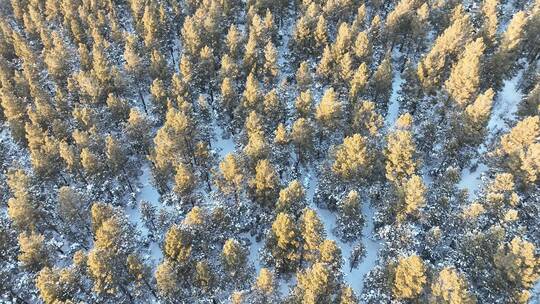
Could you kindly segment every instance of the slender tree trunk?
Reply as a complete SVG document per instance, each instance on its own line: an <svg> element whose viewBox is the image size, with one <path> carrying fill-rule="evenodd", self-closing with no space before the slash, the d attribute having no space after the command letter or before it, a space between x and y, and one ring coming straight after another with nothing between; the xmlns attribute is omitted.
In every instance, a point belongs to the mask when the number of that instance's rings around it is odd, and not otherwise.
<svg viewBox="0 0 540 304"><path fill-rule="evenodd" d="M29 302L28 302L22 298L17 294L10 288L9 287L9 291L13 298L14 298L22 302L22 303L29 304Z"/></svg>
<svg viewBox="0 0 540 304"><path fill-rule="evenodd" d="M146 103L145 104L144 98L142 94L141 90L139 87L138 92L139 96L142 103L145 114L148 114Z"/></svg>
<svg viewBox="0 0 540 304"><path fill-rule="evenodd" d="M132 192L134 193L135 192L131 184L127 174L124 167L122 167L122 170L125 176L125 178L131 191Z"/></svg>
<svg viewBox="0 0 540 304"><path fill-rule="evenodd" d="M86 179L84 175L79 168L76 168L76 171L77 173L81 178L86 185L88 185L88 181Z"/></svg>
<svg viewBox="0 0 540 304"><path fill-rule="evenodd" d="M117 284L122 291L122 292L128 299L130 303L134 303L133 297L127 289L121 284Z"/></svg>
<svg viewBox="0 0 540 304"><path fill-rule="evenodd" d="M174 51L172 46L170 46L169 49L170 51L173 64L173 67L177 66L176 65L174 53Z"/></svg>
<svg viewBox="0 0 540 304"><path fill-rule="evenodd" d="M143 279L143 280L145 284L152 294L155 299L158 299L158 295L157 294L150 284L148 282L146 279Z"/></svg>
<svg viewBox="0 0 540 304"><path fill-rule="evenodd" d="M65 177L62 173L63 172L59 171L59 174L62 179L63 180L65 185L69 185L69 184Z"/></svg>

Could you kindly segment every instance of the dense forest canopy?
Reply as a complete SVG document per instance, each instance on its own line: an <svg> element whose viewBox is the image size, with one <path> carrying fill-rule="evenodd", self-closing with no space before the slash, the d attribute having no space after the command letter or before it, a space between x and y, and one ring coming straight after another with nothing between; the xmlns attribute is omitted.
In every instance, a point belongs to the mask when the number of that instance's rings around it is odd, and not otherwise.
<svg viewBox="0 0 540 304"><path fill-rule="evenodd" d="M0 303L283 303L287 304L422 303L472 304L477 303L540 303L540 0L0 0Z"/></svg>

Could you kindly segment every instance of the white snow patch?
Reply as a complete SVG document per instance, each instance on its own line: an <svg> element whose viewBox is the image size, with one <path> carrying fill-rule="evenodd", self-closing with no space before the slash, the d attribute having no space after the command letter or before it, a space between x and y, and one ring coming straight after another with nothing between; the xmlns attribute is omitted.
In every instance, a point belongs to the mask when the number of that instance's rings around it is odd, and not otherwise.
<svg viewBox="0 0 540 304"><path fill-rule="evenodd" d="M502 132L509 129L509 123L514 120L518 105L522 98L522 94L519 92L518 83L524 70L521 70L516 76L503 82L503 87L494 101L488 125L488 132L486 140L488 142L494 139ZM488 167L483 163L479 163L475 171L471 172L470 168L464 168L461 173L461 179L458 184L458 188L468 190L469 198L473 199L476 197L476 193L482 184L481 175L488 171ZM478 149L478 154L484 154L487 148L485 145L481 145Z"/></svg>
<svg viewBox="0 0 540 304"><path fill-rule="evenodd" d="M538 279L532 289L532 295L530 304L531 303L540 303L540 278L539 281Z"/></svg>
<svg viewBox="0 0 540 304"><path fill-rule="evenodd" d="M149 166L145 165L142 169L143 173L139 178L139 182L143 187L137 190L138 192L136 196L136 206L134 207L127 206L125 210L129 220L134 224L141 233L142 239L147 239L150 233L143 220L142 219L142 215L140 211L140 205L143 200L148 202L158 210L162 207L159 201L159 193L151 183L151 175ZM152 259L155 263L159 263L163 257L162 251L159 245L155 241L151 241L148 247L151 261Z"/></svg>
<svg viewBox="0 0 540 304"><path fill-rule="evenodd" d="M236 152L235 151L235 144L232 138L232 136L229 136L229 138L224 138L225 133L222 127L221 127L215 122L214 121L213 127L214 133L216 137L212 145L214 149L218 154L221 160L222 159L223 159L227 154Z"/></svg>
<svg viewBox="0 0 540 304"><path fill-rule="evenodd" d="M469 197L473 199L476 195L479 188L482 182L481 175L489 169L485 164L481 163L482 164L478 164L477 168L472 173L470 168L466 168L462 170L461 175L461 179L457 186L461 189L467 189Z"/></svg>
<svg viewBox="0 0 540 304"><path fill-rule="evenodd" d="M523 70L511 79L504 81L502 90L499 93L493 104L492 111L488 125L489 134L488 139L495 135L499 132L508 128L508 122L515 118L515 112L517 111L517 107L522 98L522 94L519 91L518 82L523 72Z"/></svg>
<svg viewBox="0 0 540 304"><path fill-rule="evenodd" d="M249 239L251 243L249 250L249 259L253 264L255 268L255 273L257 274L259 273L261 268L262 268L260 256L260 250L263 246L263 242L262 240L258 242L257 241L255 236L250 236Z"/></svg>
<svg viewBox="0 0 540 304"><path fill-rule="evenodd" d="M351 253L355 243L351 242L346 243L342 241L332 233L337 224L337 216L329 210L320 208L314 204L313 199L318 182L318 179L312 171L304 180L308 186L306 191L308 202L310 202L310 207L316 211L324 225L328 239L335 241L341 250L343 259L342 270L344 280L355 292L358 295L362 294L364 283L364 276L377 264L378 253L382 243L374 235L374 226L373 222L374 216L374 210L367 201L362 204L362 211L366 221L361 242L365 245L366 255L356 268L350 270L350 261Z"/></svg>
<svg viewBox="0 0 540 304"><path fill-rule="evenodd" d="M391 96L389 102L388 111L386 117L386 127L391 128L398 117L399 113L399 92L401 87L404 82L404 80L401 75L398 69L394 69L394 74L392 84L392 91Z"/></svg>

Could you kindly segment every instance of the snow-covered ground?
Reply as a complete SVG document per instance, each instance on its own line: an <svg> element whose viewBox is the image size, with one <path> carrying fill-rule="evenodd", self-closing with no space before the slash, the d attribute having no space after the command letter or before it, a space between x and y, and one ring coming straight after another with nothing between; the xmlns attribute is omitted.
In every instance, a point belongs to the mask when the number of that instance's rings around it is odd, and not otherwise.
<svg viewBox="0 0 540 304"><path fill-rule="evenodd" d="M235 152L235 145L231 135L229 138L224 138L224 132L223 128L219 126L215 121L213 127L215 136L214 140L212 144L213 149L219 154L220 160L224 158L227 154Z"/></svg>
<svg viewBox="0 0 540 304"><path fill-rule="evenodd" d="M149 235L149 231L143 221L140 209L141 201L147 201L158 210L163 207L159 202L159 194L151 182L151 174L149 166L145 165L142 169L142 174L139 178L139 183L142 187L137 190L136 201L136 206L133 207L127 206L125 211L131 223L133 223L141 233L142 239L147 239ZM160 262L163 256L160 246L154 241L150 241L148 245L149 253L149 258L156 264Z"/></svg>
<svg viewBox="0 0 540 304"><path fill-rule="evenodd" d="M391 128L399 115L399 94L400 88L404 81L398 68L395 68L394 71L392 86L392 91L391 96L389 101L388 112L386 116L386 127Z"/></svg>
<svg viewBox="0 0 540 304"><path fill-rule="evenodd" d="M350 269L350 263L351 253L355 243L351 242L343 242L333 234L333 230L337 227L337 218L335 214L326 209L318 207L313 201L314 196L318 183L316 175L312 172L304 178L304 184L307 186L306 197L311 208L315 210L323 223L328 239L335 241L341 250L343 259L342 270L345 282L347 282L357 295L361 295L363 288L364 276L375 266L377 259L379 249L381 245L380 241L374 236L374 227L373 223L374 211L368 202L362 203L362 209L366 222L363 228L363 234L361 242L365 245L366 255L361 261L355 269Z"/></svg>
<svg viewBox="0 0 540 304"><path fill-rule="evenodd" d="M357 267L351 270L349 264L350 257L354 242L345 243L333 234L337 219L335 214L314 204L313 199L318 183L318 178L313 170L304 176L303 180L306 191L306 197L310 205L318 214L325 227L327 238L335 241L341 249L343 258L342 271L345 280L358 295L362 294L365 275L376 265L381 242L374 234L374 211L369 202L363 202L362 211L366 220L361 241L365 247L366 254ZM517 76L505 82L494 103L490 120L488 124L488 139L496 137L499 132L509 129L509 124L514 118L518 103L522 96L518 90L518 82L521 75L521 71ZM156 209L163 208L159 202L159 194L151 182L151 174L150 169L147 165L142 168L143 174L138 178L141 188L137 191L135 208L126 207L126 213L131 222L139 229L143 238L147 238L149 232L142 221L140 210L140 204L142 200L150 202ZM457 187L467 189L471 198L475 196L482 183L482 176L489 168L480 161L474 172L469 168L464 168L461 173L461 179ZM399 90L404 81L399 72L395 72L393 79L392 90L385 122L386 128L391 129L399 115ZM220 159L235 151L235 144L232 138L224 139L224 130L214 122L213 126L215 137L212 143L212 147ZM249 250L249 260L254 265L257 275L262 267L259 253L263 245L263 241L257 242L254 236L247 236L251 243ZM162 253L158 243L151 241L149 245L149 258L157 264L162 258ZM294 285L294 279L285 281L281 279L279 289L283 295ZM540 300L540 282L535 285L533 299ZM485 146L479 147L479 152L485 152Z"/></svg>
<svg viewBox="0 0 540 304"><path fill-rule="evenodd" d="M467 189L468 193L470 199L473 199L476 195L477 190L479 189L482 182L482 174L486 172L488 168L485 164L481 163L482 164L478 164L477 168L473 171L469 168L464 168L461 173L461 179L457 186L461 189Z"/></svg>
<svg viewBox="0 0 540 304"><path fill-rule="evenodd" d="M532 291L532 295L530 303L540 303L540 280L538 280L534 286Z"/></svg>
<svg viewBox="0 0 540 304"><path fill-rule="evenodd" d="M488 143L493 140L499 135L510 128L510 123L514 120L518 105L522 98L522 93L519 91L518 84L524 71L522 70L514 77L503 82L503 87L496 97L493 103L492 110L488 124L488 132L486 140ZM474 198L482 183L482 174L488 171L488 167L483 163L477 161L472 161L473 164L477 163L477 168L473 171L469 168L464 168L461 173L461 179L458 184L458 188L463 189L467 189L470 198ZM478 150L479 154L486 153L486 145L481 145Z"/></svg>
<svg viewBox="0 0 540 304"><path fill-rule="evenodd" d="M508 80L504 81L502 90L498 94L493 104L492 111L488 125L488 140L494 137L500 131L508 129L508 122L515 118L515 114L517 110L517 107L523 96L518 87L518 84L523 72L523 69L514 77Z"/></svg>

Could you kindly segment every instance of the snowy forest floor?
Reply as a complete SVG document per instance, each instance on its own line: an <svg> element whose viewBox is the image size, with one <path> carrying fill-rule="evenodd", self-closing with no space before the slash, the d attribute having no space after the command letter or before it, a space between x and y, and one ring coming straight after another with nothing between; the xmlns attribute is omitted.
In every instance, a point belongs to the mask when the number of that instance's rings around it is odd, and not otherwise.
<svg viewBox="0 0 540 304"><path fill-rule="evenodd" d="M379 250L383 244L383 240L377 237L374 227L375 210L368 201L361 205L363 214L366 220L363 229L362 239L358 241L363 243L365 250L365 255L357 267L350 269L351 252L354 248L355 242L343 242L332 233L337 226L337 219L336 214L315 204L313 200L318 184L318 176L313 168L299 177L306 190L306 196L309 207L316 211L323 223L328 238L335 241L341 249L343 258L342 271L344 279L358 295L362 294L364 277L377 263ZM494 140L501 132L510 128L510 124L522 95L519 91L519 81L523 72L521 70L514 78L505 81L502 89L498 94L493 106L492 113L488 126L489 132L487 142ZM149 165L144 165L138 180L139 187L135 200L135 206L126 206L126 213L131 222L136 226L142 235L143 239L148 239L149 232L144 223L140 209L141 201L148 201L157 211L161 208L172 208L161 204L159 200L160 196L153 184ZM479 159L475 159L471 162L473 169L468 167L463 169L458 187L462 189L467 189L470 196L474 197L482 182L482 177L489 168ZM404 81L399 72L395 72L392 87L392 92L385 121L385 127L391 129L400 113L400 88ZM215 137L211 148L218 153L220 162L227 154L235 151L235 144L232 138L224 138L224 132L214 117L213 128ZM260 250L264 245L263 240L257 241L255 236L245 235L251 242L249 250L249 258L257 273L261 268ZM148 245L150 257L155 266L162 260L163 255L158 242L150 241ZM289 288L295 284L294 279L280 279L280 288L281 294L287 294ZM534 295L533 301L540 300L540 284L537 283L533 291ZM478 150L480 155L487 149L483 144ZM429 168L424 168L424 172L429 172ZM423 179L430 179L429 175Z"/></svg>

